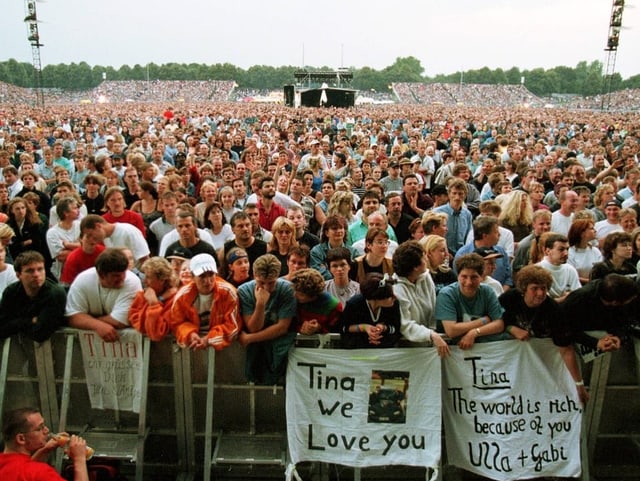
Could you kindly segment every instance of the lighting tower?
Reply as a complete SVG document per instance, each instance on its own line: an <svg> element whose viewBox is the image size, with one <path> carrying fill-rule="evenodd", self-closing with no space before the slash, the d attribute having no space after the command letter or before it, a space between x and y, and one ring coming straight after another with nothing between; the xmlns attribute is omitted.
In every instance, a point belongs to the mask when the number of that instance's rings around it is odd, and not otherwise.
<svg viewBox="0 0 640 481"><path fill-rule="evenodd" d="M36 9L36 4L35 0L25 0L25 10L26 14L24 21L28 29L28 40L32 49L32 61L36 83L36 106L44 109L44 97L42 85L42 70L40 52L40 48L44 45L40 42L40 38L38 28L38 21Z"/></svg>
<svg viewBox="0 0 640 481"><path fill-rule="evenodd" d="M620 34L622 27L622 18L624 7L624 0L613 0L607 40L607 45L605 49L607 53L606 66L606 70L604 80L604 89L601 108L603 110L610 108L610 102L612 82L613 76L615 72L615 66Z"/></svg>

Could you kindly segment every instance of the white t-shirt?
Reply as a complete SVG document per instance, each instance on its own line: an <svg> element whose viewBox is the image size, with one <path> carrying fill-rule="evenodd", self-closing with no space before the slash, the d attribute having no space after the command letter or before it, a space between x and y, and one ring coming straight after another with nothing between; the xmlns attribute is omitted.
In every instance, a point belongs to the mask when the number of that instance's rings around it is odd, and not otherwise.
<svg viewBox="0 0 640 481"><path fill-rule="evenodd" d="M59 223L48 229L46 235L47 243L53 262L51 270L58 280L60 278L64 263L55 259L64 249L63 242L78 242L80 235L80 221L77 220L72 223L71 229L66 229L62 228Z"/></svg>
<svg viewBox="0 0 640 481"><path fill-rule="evenodd" d="M555 233L561 234L567 236L572 222L575 215L572 213L568 216L561 214L559 210L552 213L551 227L551 231Z"/></svg>
<svg viewBox="0 0 640 481"><path fill-rule="evenodd" d="M129 325L129 310L137 292L143 289L140 279L131 271L127 271L123 287L118 289L106 288L101 286L96 267L80 272L71 285L67 297L65 316L69 316L79 313L85 313L95 317L109 315L122 324Z"/></svg>
<svg viewBox="0 0 640 481"><path fill-rule="evenodd" d="M179 232L175 229L168 233L163 236L160 245L158 253L159 256L164 257L167 249L170 245L179 240ZM214 241L211 235L207 230L198 228L198 235L199 239L210 244L211 246L215 246Z"/></svg>
<svg viewBox="0 0 640 481"><path fill-rule="evenodd" d="M581 287L577 270L571 264L562 264L558 266L553 265L545 259L537 264L541 266L546 270L550 272L553 278L553 283L549 292L549 296L553 299L560 297L568 291L573 291Z"/></svg>
<svg viewBox="0 0 640 481"><path fill-rule="evenodd" d="M613 232L621 232L624 230L620 224L610 224L606 218L605 220L599 221L595 223L596 237L599 241L607 237L607 235Z"/></svg>
<svg viewBox="0 0 640 481"><path fill-rule="evenodd" d="M7 263L4 271L0 272L0 299L2 296L2 294L7 286L12 283L18 281L13 265Z"/></svg>
<svg viewBox="0 0 640 481"><path fill-rule="evenodd" d="M126 247L132 251L134 259L137 261L144 257L149 256L150 252L148 245L144 237L138 228L130 224L122 223L114 223L115 227L112 235L104 239L104 245L108 248L115 248Z"/></svg>

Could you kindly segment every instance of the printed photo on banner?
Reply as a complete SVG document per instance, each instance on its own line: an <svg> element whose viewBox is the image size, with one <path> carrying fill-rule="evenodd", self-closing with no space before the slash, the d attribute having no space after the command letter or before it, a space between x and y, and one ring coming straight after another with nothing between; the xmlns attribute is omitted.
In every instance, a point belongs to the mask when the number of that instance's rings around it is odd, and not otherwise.
<svg viewBox="0 0 640 481"><path fill-rule="evenodd" d="M409 380L409 372L405 371L398 372L394 371L373 371L371 378L371 386L369 398L369 409L368 422L372 423L397 423L402 424L406 422L407 395Z"/></svg>

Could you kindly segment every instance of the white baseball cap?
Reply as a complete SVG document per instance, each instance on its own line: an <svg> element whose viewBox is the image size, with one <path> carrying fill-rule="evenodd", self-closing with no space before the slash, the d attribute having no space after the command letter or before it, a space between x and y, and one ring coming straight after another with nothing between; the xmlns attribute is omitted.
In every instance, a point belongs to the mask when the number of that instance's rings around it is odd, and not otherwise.
<svg viewBox="0 0 640 481"><path fill-rule="evenodd" d="M209 254L203 253L205 254L199 254L191 258L190 263L190 269L193 275L197 277L201 275L206 272L210 272L217 273L217 265L215 259Z"/></svg>

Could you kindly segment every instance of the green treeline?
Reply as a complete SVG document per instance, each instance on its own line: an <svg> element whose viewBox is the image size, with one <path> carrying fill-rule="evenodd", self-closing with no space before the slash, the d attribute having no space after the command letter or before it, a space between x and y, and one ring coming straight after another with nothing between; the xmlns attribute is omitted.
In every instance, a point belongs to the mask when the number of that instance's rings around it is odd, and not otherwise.
<svg viewBox="0 0 640 481"><path fill-rule="evenodd" d="M589 63L581 61L574 67L558 66L547 70L540 68L524 70L514 67L508 70L486 68L436 76L432 78L424 76L424 69L419 60L411 56L397 58L393 64L381 70L376 70L368 67L352 68L353 76L352 87L364 91L388 92L392 82L459 83L502 84L519 84L524 76L526 87L536 95L545 96L554 93L589 96L603 92L605 88L603 78L604 71L602 62L596 61ZM235 80L240 88L277 89L294 81L293 73L300 67L288 66L274 67L262 65L253 66L245 70L228 63L214 65L169 63L159 65L155 64L114 67L91 66L85 62L69 64L48 65L42 69L43 87L70 90L88 90L96 87L103 81L103 74L107 80ZM35 87L35 80L32 64L11 59L0 63L0 81L23 87ZM625 80L618 74L614 74L611 82L612 90L640 87L640 73ZM328 66L312 70L332 70Z"/></svg>

